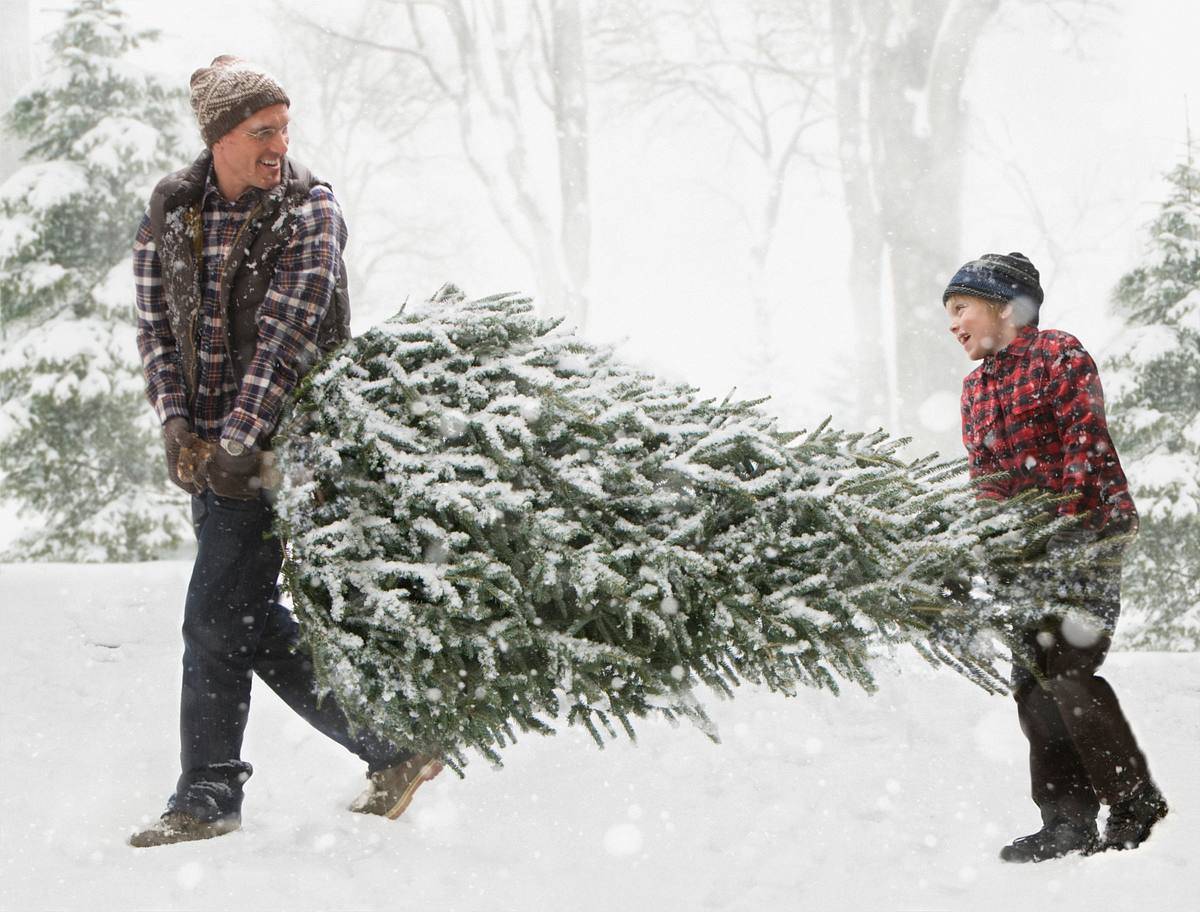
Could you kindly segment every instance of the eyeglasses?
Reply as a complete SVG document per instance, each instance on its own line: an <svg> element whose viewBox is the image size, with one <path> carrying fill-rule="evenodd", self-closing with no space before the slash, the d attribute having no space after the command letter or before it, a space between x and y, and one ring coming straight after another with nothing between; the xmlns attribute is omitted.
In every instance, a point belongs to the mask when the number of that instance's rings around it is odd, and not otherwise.
<svg viewBox="0 0 1200 912"><path fill-rule="evenodd" d="M241 131L255 141L261 144L266 144L270 142L280 135L286 138L289 136L289 125L286 125L281 128L271 127L264 127L254 131L247 130Z"/></svg>

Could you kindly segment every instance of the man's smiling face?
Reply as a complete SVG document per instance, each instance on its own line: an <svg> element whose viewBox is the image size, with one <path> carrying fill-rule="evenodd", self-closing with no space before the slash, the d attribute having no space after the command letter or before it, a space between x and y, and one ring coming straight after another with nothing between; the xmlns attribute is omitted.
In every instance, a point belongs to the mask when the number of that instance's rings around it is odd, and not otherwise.
<svg viewBox="0 0 1200 912"><path fill-rule="evenodd" d="M235 200L251 187L269 191L282 181L282 165L289 146L288 128L289 120L289 107L280 103L259 110L233 128L213 145L212 150L219 190L226 199Z"/></svg>

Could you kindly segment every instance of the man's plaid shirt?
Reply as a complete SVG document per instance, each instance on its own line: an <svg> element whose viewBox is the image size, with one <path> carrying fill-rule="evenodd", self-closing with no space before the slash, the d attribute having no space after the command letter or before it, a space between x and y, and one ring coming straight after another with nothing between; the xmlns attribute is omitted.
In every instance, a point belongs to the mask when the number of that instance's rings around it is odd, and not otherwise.
<svg viewBox="0 0 1200 912"><path fill-rule="evenodd" d="M237 441L249 448L275 428L285 397L299 380L299 365L317 360L316 332L331 302L347 232L339 206L328 187L317 185L296 213L293 238L278 259L269 290L258 311L258 339L256 352L240 384L226 350L226 316L219 305L220 275L239 229L264 191L250 189L232 203L219 194L211 169L202 203L203 233L203 306L198 322L198 372L194 410L189 408L178 352L168 319L162 283L162 266L153 238L149 215L142 220L133 249L139 346L150 401L161 422L177 415L191 419L194 432L203 439Z"/></svg>
<svg viewBox="0 0 1200 912"><path fill-rule="evenodd" d="M1001 500L1031 487L1076 496L1058 507L1062 514L1084 514L1087 527L1100 528L1113 518L1136 520L1136 512L1117 454L1107 430L1102 389L1095 363L1076 338L1065 332L1024 327L1007 347L989 356L964 380L961 403L963 438L968 453L971 478L978 479L981 496ZM1002 478L985 478L998 473L1008 473Z"/></svg>

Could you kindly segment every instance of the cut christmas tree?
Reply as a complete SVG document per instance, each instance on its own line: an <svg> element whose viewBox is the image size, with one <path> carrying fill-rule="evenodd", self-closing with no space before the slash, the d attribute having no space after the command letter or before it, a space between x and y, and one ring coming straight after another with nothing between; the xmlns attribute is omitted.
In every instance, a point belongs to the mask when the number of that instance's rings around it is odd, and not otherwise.
<svg viewBox="0 0 1200 912"><path fill-rule="evenodd" d="M691 387L662 382L536 316L528 300L510 295L471 301L446 294L351 341L305 381L275 441L284 481L278 496L280 531L290 543L285 573L320 679L355 721L402 743L443 752L459 768L472 748L492 758L522 730L550 731L561 718L586 726L599 743L651 712L708 725L696 685L727 693L744 680L789 694L804 686L837 688L838 678L872 687L869 661L882 644L911 643L934 661L948 662L988 688L1003 688L985 628L995 620L985 609L953 610L942 585L947 578L966 580L1013 559L1054 524L1043 510L1017 511L977 504L959 463L899 459L901 441L822 428L807 434L784 433L756 403L701 398Z"/></svg>

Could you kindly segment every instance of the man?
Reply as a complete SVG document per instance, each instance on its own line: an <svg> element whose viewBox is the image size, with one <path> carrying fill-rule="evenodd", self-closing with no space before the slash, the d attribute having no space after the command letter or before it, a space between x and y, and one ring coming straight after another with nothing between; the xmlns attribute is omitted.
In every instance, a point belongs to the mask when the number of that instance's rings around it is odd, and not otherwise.
<svg viewBox="0 0 1200 912"><path fill-rule="evenodd" d="M1119 612L1121 550L1137 528L1137 515L1118 457L1107 430L1101 386L1094 362L1076 338L1062 331L1037 329L1043 295L1037 270L1022 253L988 254L961 267L942 296L952 332L970 359L983 362L964 379L961 403L964 441L981 498L1005 499L1031 487L1064 495L1057 510L1078 517L1079 525L1050 539L1046 557L1019 582L1015 597L1045 617L1025 630L1024 649L1013 657L1013 686L1021 727L1029 741L1032 796L1041 811L1043 828L1002 848L1003 861L1037 862L1075 852L1135 848L1168 811L1110 685L1095 674L1107 654ZM1096 828L1100 802L1111 808L1102 841Z"/></svg>
<svg viewBox="0 0 1200 912"><path fill-rule="evenodd" d="M185 603L181 731L181 774L162 819L129 839L132 846L145 847L223 835L240 827L243 788L253 769L240 756L253 674L257 674L309 723L368 762L369 787L350 809L394 818L405 810L416 788L442 770L439 758L407 751L352 727L332 697L317 701L312 664L299 647L296 618L275 600L282 557L281 541L272 536L272 510L263 482L269 463L269 443L288 393L322 354L349 336L343 251L346 227L331 189L287 156L290 99L270 76L236 58L224 56L192 74L191 103L207 148L192 165L164 178L154 191L134 245L139 344L150 402L161 422L170 479L190 494L198 551Z"/></svg>

